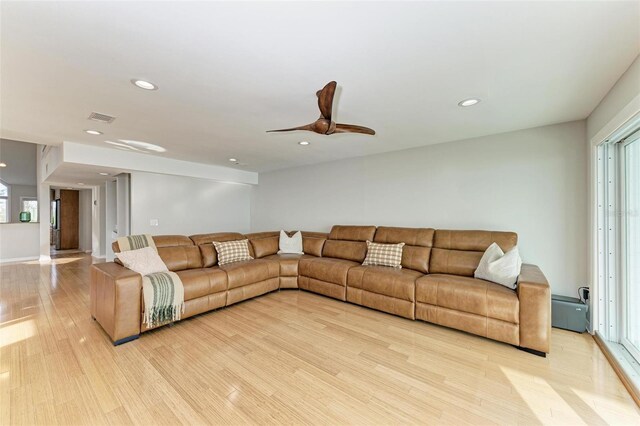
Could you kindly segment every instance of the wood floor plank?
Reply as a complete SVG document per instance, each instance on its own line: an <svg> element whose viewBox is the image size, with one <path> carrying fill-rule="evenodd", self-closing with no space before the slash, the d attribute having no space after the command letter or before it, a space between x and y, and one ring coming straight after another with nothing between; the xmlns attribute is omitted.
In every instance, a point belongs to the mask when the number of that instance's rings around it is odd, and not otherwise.
<svg viewBox="0 0 640 426"><path fill-rule="evenodd" d="M59 255L49 265L32 262L0 265L0 425L107 424L417 424L640 424L640 412L590 335L552 330L551 354L544 360L504 344L418 321L412 321L305 292L283 290L149 332L137 340L114 348L99 325L89 316L89 256L78 253Z"/></svg>

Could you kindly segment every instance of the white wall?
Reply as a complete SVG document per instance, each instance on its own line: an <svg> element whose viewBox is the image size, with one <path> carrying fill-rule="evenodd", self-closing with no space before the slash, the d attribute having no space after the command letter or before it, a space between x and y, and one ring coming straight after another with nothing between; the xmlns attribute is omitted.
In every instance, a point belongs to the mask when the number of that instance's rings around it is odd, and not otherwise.
<svg viewBox="0 0 640 426"><path fill-rule="evenodd" d="M87 252L92 252L92 193L90 189L79 190L79 250Z"/></svg>
<svg viewBox="0 0 640 426"><path fill-rule="evenodd" d="M585 121L579 121L383 154L259 174L260 185L254 190L252 208L252 231L291 229L328 231L333 224L363 224L464 229L509 230L519 233L519 245L524 261L540 265L550 282L555 293L575 296L578 285L585 285L587 277L587 174Z"/></svg>
<svg viewBox="0 0 640 426"><path fill-rule="evenodd" d="M587 136L589 141L601 131L609 127L609 131L605 131L601 137L609 136L605 133L613 132L622 123L616 122L609 126L608 125L618 114L631 104L636 104L628 111L628 118L638 111L640 104L637 100L640 100L640 55L635 60L593 111L587 119Z"/></svg>
<svg viewBox="0 0 640 426"><path fill-rule="evenodd" d="M40 234L40 225L37 223L8 223L6 224L0 224L0 263L13 261L33 259L38 259L40 252L39 248Z"/></svg>
<svg viewBox="0 0 640 426"><path fill-rule="evenodd" d="M154 235L165 234L176 234L187 235L223 231L249 232L250 226L251 186L242 184L225 183L204 179L148 173L131 173L131 234L149 233ZM158 219L158 226L150 226L151 219Z"/></svg>

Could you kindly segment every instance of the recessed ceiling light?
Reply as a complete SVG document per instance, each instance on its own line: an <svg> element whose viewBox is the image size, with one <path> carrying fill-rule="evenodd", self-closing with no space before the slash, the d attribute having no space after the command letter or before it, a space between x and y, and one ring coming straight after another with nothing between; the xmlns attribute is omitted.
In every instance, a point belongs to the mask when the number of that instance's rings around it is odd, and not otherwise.
<svg viewBox="0 0 640 426"><path fill-rule="evenodd" d="M131 79L131 83L140 88L146 90L157 90L158 86L150 82L143 80L135 79Z"/></svg>
<svg viewBox="0 0 640 426"><path fill-rule="evenodd" d="M2 168L7 167L7 164L3 162L0 162L0 167Z"/></svg>
<svg viewBox="0 0 640 426"><path fill-rule="evenodd" d="M102 133L102 132L95 130L85 130L84 129L85 133L92 135L101 135Z"/></svg>
<svg viewBox="0 0 640 426"><path fill-rule="evenodd" d="M480 99L474 98L471 98L460 101L458 104L458 106L463 107L467 107L475 105L479 103L480 101Z"/></svg>
<svg viewBox="0 0 640 426"><path fill-rule="evenodd" d="M99 175L104 176L109 176L109 173L103 172L99 172Z"/></svg>
<svg viewBox="0 0 640 426"><path fill-rule="evenodd" d="M310 145L310 142L306 141L301 141L297 144L304 146Z"/></svg>
<svg viewBox="0 0 640 426"><path fill-rule="evenodd" d="M164 147L146 142L139 141L133 140L128 140L118 139L118 141L123 143L130 147L133 147L138 149L151 151L158 152L165 152L166 150Z"/></svg>
<svg viewBox="0 0 640 426"><path fill-rule="evenodd" d="M82 182L78 182L77 185L83 186L86 185Z"/></svg>
<svg viewBox="0 0 640 426"><path fill-rule="evenodd" d="M231 162L234 162L235 163L239 161L235 158L229 158L230 163Z"/></svg>

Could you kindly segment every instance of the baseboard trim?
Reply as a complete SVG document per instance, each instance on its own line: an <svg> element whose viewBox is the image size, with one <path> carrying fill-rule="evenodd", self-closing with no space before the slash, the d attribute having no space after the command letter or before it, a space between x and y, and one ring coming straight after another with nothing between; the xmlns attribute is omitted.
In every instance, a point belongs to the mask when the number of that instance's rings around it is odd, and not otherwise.
<svg viewBox="0 0 640 426"><path fill-rule="evenodd" d="M630 379L622 366L607 344L597 332L592 335L592 336L603 353L618 376L636 404L640 407L640 391Z"/></svg>
<svg viewBox="0 0 640 426"><path fill-rule="evenodd" d="M39 259L39 256L28 256L30 257L10 258L4 259L0 259L0 263L11 263L28 261L37 260Z"/></svg>

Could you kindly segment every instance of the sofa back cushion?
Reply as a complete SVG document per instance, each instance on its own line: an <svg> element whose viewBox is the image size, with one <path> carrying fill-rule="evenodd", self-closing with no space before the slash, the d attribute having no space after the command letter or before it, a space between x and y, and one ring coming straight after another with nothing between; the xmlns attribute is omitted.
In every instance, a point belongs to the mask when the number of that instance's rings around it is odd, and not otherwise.
<svg viewBox="0 0 640 426"><path fill-rule="evenodd" d="M169 270L174 272L187 269L196 269L202 267L202 260L198 249L189 237L178 235L158 235L160 236L152 236L159 255ZM121 252L116 241L111 245L115 253Z"/></svg>
<svg viewBox="0 0 640 426"><path fill-rule="evenodd" d="M260 258L271 255L276 254L279 248L279 232L263 232L247 234L246 235L250 242L250 247L251 255L255 258Z"/></svg>
<svg viewBox="0 0 640 426"><path fill-rule="evenodd" d="M310 232L302 231L303 243L303 252L308 255L316 256L321 258L324 245L326 240L329 234L317 232Z"/></svg>
<svg viewBox="0 0 640 426"><path fill-rule="evenodd" d="M402 267L418 271L427 274L429 271L429 264L435 229L427 228L413 228L391 227L378 227L375 233L374 242L389 244L405 243L402 252Z"/></svg>
<svg viewBox="0 0 640 426"><path fill-rule="evenodd" d="M211 267L217 265L217 254L212 243L213 241L217 241L221 242L247 239L242 233L229 232L225 232L223 233L199 234L189 237L199 250L203 267Z"/></svg>
<svg viewBox="0 0 640 426"><path fill-rule="evenodd" d="M485 250L494 242L505 252L517 245L517 234L513 232L477 231L436 230L430 261L429 272L433 274L448 274L472 277L479 264L481 258Z"/></svg>
<svg viewBox="0 0 640 426"><path fill-rule="evenodd" d="M354 226L334 225L327 240L324 244L322 254L323 257L329 257L343 259L352 261L362 263L366 255L367 248L366 241L372 241L376 230L376 226Z"/></svg>

